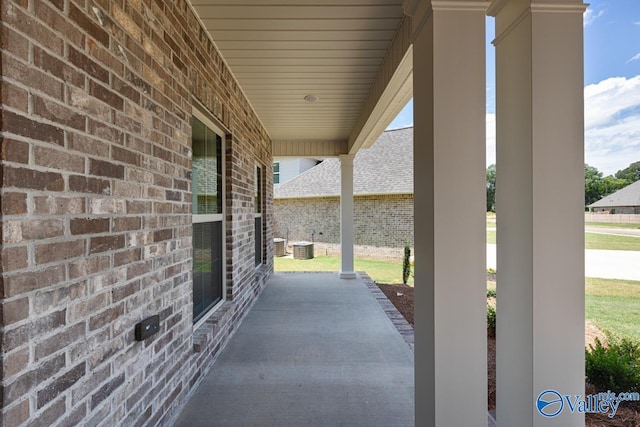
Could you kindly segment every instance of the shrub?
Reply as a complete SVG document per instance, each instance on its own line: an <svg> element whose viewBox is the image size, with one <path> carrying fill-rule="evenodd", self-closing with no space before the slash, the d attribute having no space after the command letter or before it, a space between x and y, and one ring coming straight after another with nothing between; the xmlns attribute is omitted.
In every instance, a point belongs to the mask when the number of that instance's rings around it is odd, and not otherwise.
<svg viewBox="0 0 640 427"><path fill-rule="evenodd" d="M487 290L486 294L487 298L496 298L496 294L497 290L496 288L487 288Z"/></svg>
<svg viewBox="0 0 640 427"><path fill-rule="evenodd" d="M407 242L404 247L403 267L402 272L402 278L403 284L407 284L410 274L411 270L410 272L411 267L410 262L411 250Z"/></svg>
<svg viewBox="0 0 640 427"><path fill-rule="evenodd" d="M495 336L496 322L496 308L491 304L487 304L487 325L488 331L490 336Z"/></svg>
<svg viewBox="0 0 640 427"><path fill-rule="evenodd" d="M616 393L634 391L640 388L640 345L632 342L626 339L619 341L611 342L608 346L604 346L600 340L596 337L595 346L591 345L585 351L585 362L587 380L600 391L606 391L610 390Z"/></svg>

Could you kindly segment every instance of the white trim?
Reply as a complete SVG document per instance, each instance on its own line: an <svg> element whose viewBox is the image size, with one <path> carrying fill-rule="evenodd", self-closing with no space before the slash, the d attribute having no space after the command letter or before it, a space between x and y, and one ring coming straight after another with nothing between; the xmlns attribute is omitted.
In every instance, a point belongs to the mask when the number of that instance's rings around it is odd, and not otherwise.
<svg viewBox="0 0 640 427"><path fill-rule="evenodd" d="M486 12L490 4L489 2L481 1L462 1L440 0L431 0L432 9L435 11L442 11L440 10L449 11L479 11Z"/></svg>
<svg viewBox="0 0 640 427"><path fill-rule="evenodd" d="M192 115L196 117L222 138L224 144L226 135L231 132L222 124L217 120L214 117L208 110L200 101L195 98L192 99L195 105L192 105Z"/></svg>
<svg viewBox="0 0 640 427"><path fill-rule="evenodd" d="M224 220L224 215L222 214L192 214L192 224L195 224L209 222L219 222ZM224 211L224 206L223 209Z"/></svg>
<svg viewBox="0 0 640 427"><path fill-rule="evenodd" d="M226 161L225 157L226 147L226 138L231 132L224 132L225 127L219 125L217 120L210 116L205 106L193 97L192 115L202 122L221 138L221 164L222 182L220 194L222 198L221 205L222 209L222 213L216 214L191 214L192 219L191 224L210 222L221 222L221 233L222 239L221 246L222 271L221 284L221 300L203 314L197 322L192 324L194 331L201 326L218 310L227 299L227 250L226 239L227 224L225 219L226 207ZM191 139L190 157L192 158L193 149L192 144L192 134ZM193 318L193 294L192 297L192 308L191 315ZM192 189L192 198L193 196L193 187Z"/></svg>

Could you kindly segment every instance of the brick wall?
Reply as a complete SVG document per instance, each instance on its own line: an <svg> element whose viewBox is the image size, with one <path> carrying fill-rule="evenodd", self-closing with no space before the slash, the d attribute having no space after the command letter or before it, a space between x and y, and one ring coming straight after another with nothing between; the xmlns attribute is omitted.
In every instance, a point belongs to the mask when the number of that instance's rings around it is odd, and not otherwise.
<svg viewBox="0 0 640 427"><path fill-rule="evenodd" d="M384 259L402 259L404 243L408 242L413 248L413 195L375 195L371 196L354 196L354 250L357 257ZM311 241L311 229L315 230L316 254L338 254L340 250L340 197L326 197L322 198L278 199L274 200L274 237L288 238L290 243L303 240Z"/></svg>
<svg viewBox="0 0 640 427"><path fill-rule="evenodd" d="M64 426L167 425L217 355L272 271L271 245L265 245L265 266L254 269L253 193L255 164L271 167L271 143L231 75L185 0L77 0L3 0L1 13L2 189L1 376L2 422L3 426ZM227 301L195 329L192 324L191 241L191 118L195 97L226 130L226 199ZM160 332L143 342L134 341L134 324L151 314L160 314ZM265 174L265 241L271 241L271 174Z"/></svg>
<svg viewBox="0 0 640 427"><path fill-rule="evenodd" d="M608 210L601 212L585 213L585 221L590 222L624 223L640 224L640 214L619 212L617 207L615 214L610 214ZM637 206L635 209L640 210Z"/></svg>

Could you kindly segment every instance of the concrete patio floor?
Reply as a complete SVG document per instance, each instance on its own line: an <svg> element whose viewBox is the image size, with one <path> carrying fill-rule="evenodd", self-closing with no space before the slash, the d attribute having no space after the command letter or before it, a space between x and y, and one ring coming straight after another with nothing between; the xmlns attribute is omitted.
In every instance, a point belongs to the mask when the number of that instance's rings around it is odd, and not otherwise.
<svg viewBox="0 0 640 427"><path fill-rule="evenodd" d="M414 369L413 352L369 290L362 279L340 280L336 273L276 273L187 404L177 421L175 426L306 426L310 427L323 426L414 426Z"/></svg>

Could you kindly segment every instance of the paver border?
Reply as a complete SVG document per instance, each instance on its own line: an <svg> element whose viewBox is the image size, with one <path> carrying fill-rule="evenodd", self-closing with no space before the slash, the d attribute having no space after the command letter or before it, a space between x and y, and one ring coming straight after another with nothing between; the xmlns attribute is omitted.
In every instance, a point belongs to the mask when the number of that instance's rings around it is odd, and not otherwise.
<svg viewBox="0 0 640 427"><path fill-rule="evenodd" d="M414 328L404 317L368 275L364 272L357 272L358 278L363 281L376 300L377 300L383 310L401 335L412 351L414 351L415 340L414 337Z"/></svg>

